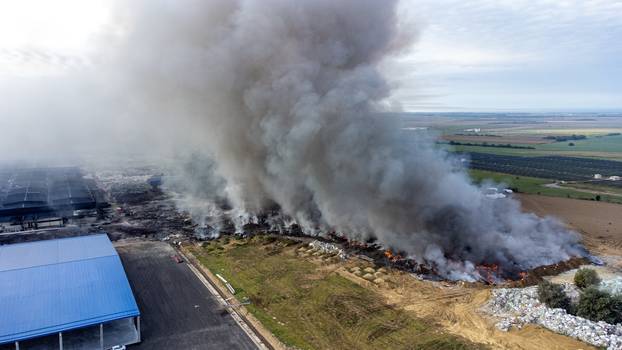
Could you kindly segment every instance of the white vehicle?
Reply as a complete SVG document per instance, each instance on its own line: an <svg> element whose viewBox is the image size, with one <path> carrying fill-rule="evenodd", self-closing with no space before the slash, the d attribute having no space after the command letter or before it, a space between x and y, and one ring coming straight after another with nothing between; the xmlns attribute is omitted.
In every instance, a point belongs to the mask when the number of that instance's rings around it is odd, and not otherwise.
<svg viewBox="0 0 622 350"><path fill-rule="evenodd" d="M117 345L115 346L114 346L110 349L113 350L126 350L126 346L124 345Z"/></svg>
<svg viewBox="0 0 622 350"><path fill-rule="evenodd" d="M489 198L490 199L500 199L508 197L505 194L501 193L500 193L498 189L494 187L488 187L484 192L485 197Z"/></svg>

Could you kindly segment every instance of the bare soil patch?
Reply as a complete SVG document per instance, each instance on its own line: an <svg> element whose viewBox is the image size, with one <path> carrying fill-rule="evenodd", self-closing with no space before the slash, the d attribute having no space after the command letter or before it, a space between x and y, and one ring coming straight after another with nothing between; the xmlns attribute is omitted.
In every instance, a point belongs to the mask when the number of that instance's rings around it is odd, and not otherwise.
<svg viewBox="0 0 622 350"><path fill-rule="evenodd" d="M448 141L466 142L475 143L481 143L486 142L492 144L542 144L549 143L552 141L541 138L540 136L524 136L520 135L504 136L464 135L446 135L442 138Z"/></svg>
<svg viewBox="0 0 622 350"><path fill-rule="evenodd" d="M595 201L578 200L565 198L520 194L519 198L525 211L532 212L540 216L553 216L563 221L570 227L581 233L587 247L596 253L618 255L622 255L622 205Z"/></svg>
<svg viewBox="0 0 622 350"><path fill-rule="evenodd" d="M442 282L420 281L405 272L389 269L385 278L388 282L388 286L378 286L350 272L353 266L365 266L363 262L353 259L335 272L366 288L372 289L384 297L387 303L398 309L414 312L418 316L432 320L442 326L446 331L463 337L476 343L484 344L493 349L592 349L594 348L575 339L557 334L538 326L529 325L517 331L504 332L495 328L493 320L483 314L480 310L489 298L490 288Z"/></svg>

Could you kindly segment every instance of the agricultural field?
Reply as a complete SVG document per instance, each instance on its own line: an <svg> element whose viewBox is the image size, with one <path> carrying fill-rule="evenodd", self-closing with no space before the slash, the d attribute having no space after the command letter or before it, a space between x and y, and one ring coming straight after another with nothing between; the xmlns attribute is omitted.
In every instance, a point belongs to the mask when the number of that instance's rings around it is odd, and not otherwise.
<svg viewBox="0 0 622 350"><path fill-rule="evenodd" d="M505 144L531 146L541 144L551 143L551 141L539 136L504 136L489 134L485 134L481 135L477 134L471 134L457 133L459 134L442 135L442 140L451 141L462 143L467 143L480 144L484 143L493 144Z"/></svg>
<svg viewBox="0 0 622 350"><path fill-rule="evenodd" d="M622 252L622 217L619 205L601 202L586 201L557 197L552 197L523 194L519 194L518 197L524 210L542 216L553 216L561 220L581 234L583 242L591 251L602 256L620 256ZM622 263L616 258L608 262L616 268L622 267Z"/></svg>
<svg viewBox="0 0 622 350"><path fill-rule="evenodd" d="M513 175L496 172L474 169L470 169L469 173L474 182L480 184L485 184L486 180L494 183L503 185L514 190L515 192L523 194L530 194L546 196L605 202L622 204L622 189L610 189L592 185L563 184L553 182L549 179Z"/></svg>
<svg viewBox="0 0 622 350"><path fill-rule="evenodd" d="M384 348L407 349L479 349L483 347L453 335L443 332L441 328L429 320L416 317L413 313L390 306L377 294L332 271L297 257L293 252L301 244L287 239L268 236L256 236L250 239L237 240L225 238L191 248L192 254L213 273L221 274L234 286L237 300L249 299L250 303L246 308L267 328L287 346L303 349L377 349Z"/></svg>
<svg viewBox="0 0 622 350"><path fill-rule="evenodd" d="M616 114L527 114L505 113L441 113L437 114L404 114L403 125L407 129L425 128L438 134L441 142L459 143L449 148L461 152L474 152L522 156L546 156L553 155L598 158L622 161L622 115ZM575 135L585 139L563 141L555 140L555 137L562 139ZM509 145L528 148L489 147L490 145L500 145L504 146ZM481 147L486 143L488 147Z"/></svg>
<svg viewBox="0 0 622 350"><path fill-rule="evenodd" d="M622 162L585 158L553 156L539 157L526 157L480 153L469 153L468 158L469 168L505 173L509 174L566 181L589 181L594 184L616 187L622 187L622 181L618 181L598 180L594 179L594 174L600 174L604 177L618 175L622 175Z"/></svg>
<svg viewBox="0 0 622 350"><path fill-rule="evenodd" d="M615 135L611 136L588 136L588 138L581 140L571 141L575 146L569 146L569 142L555 142L546 144L538 145L535 150L548 151L575 152L593 152L616 153L622 153L622 135Z"/></svg>
<svg viewBox="0 0 622 350"><path fill-rule="evenodd" d="M407 128L425 128L438 135L440 146L458 154L465 154L460 157L468 160L474 182L481 182L487 179L503 183L524 193L618 203L622 203L622 181L596 180L593 175L601 174L605 177L622 175L622 115L576 115L572 116L500 114L453 113L429 115L412 115L404 118Z"/></svg>
<svg viewBox="0 0 622 350"><path fill-rule="evenodd" d="M622 181L598 180L594 179L594 174L598 173L606 177L616 174L622 174L622 162L595 159L554 156L542 157L525 157L479 153L473 153L469 155L470 174L475 183L482 183L488 180L505 185L520 193L535 194L547 196L599 201L622 204Z"/></svg>
<svg viewBox="0 0 622 350"><path fill-rule="evenodd" d="M554 186L546 186L551 184L551 181L546 179L523 176L519 176L475 169L470 169L469 173L475 183L485 183L486 180L490 180L496 183L504 185L518 193L537 194L549 196L593 200L595 195L591 193L578 191L576 190Z"/></svg>
<svg viewBox="0 0 622 350"><path fill-rule="evenodd" d="M488 153L500 155L510 155L528 157L556 156L584 157L622 161L622 136L589 136L585 139L562 142L548 142L536 143L532 141L519 143L511 141L517 138L500 138L494 141L485 141L477 142L471 137L469 141L456 141L459 142L472 144L470 145L452 145L449 150L459 152L470 152ZM528 148L484 147L477 144L485 143L499 145L504 145L509 144L515 147L530 147ZM451 141L456 140L453 136L444 138Z"/></svg>

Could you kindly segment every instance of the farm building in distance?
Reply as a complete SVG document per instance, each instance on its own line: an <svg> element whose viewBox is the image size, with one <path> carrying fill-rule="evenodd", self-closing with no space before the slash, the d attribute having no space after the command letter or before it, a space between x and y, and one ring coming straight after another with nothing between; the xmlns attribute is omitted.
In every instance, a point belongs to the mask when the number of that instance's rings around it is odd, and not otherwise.
<svg viewBox="0 0 622 350"><path fill-rule="evenodd" d="M38 348L43 349L108 349L118 345L127 345L140 342L140 314L120 259L111 242L105 234L5 245L0 246L0 329L0 349Z"/></svg>

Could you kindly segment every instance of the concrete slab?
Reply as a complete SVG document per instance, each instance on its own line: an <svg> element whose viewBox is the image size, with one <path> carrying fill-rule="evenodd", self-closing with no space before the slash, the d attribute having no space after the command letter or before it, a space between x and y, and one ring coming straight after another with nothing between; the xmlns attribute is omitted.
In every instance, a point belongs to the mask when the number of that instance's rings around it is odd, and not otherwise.
<svg viewBox="0 0 622 350"><path fill-rule="evenodd" d="M122 260L141 313L142 343L128 347L130 350L145 349L237 349L249 350L258 348L233 319L229 313L218 303L203 284L185 263L177 263L170 257L176 253L167 243L155 241L136 241L129 243L117 243L116 247Z"/></svg>

